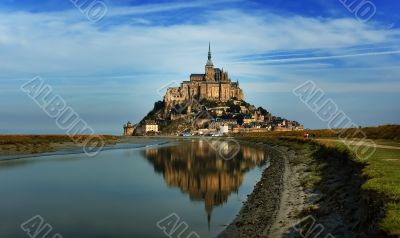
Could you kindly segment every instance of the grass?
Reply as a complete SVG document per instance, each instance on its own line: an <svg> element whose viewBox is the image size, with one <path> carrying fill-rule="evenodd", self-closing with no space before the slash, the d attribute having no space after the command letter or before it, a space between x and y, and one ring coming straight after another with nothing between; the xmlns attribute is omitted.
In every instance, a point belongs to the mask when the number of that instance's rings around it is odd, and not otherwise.
<svg viewBox="0 0 400 238"><path fill-rule="evenodd" d="M363 186L364 189L373 190L383 193L389 197L390 199L400 201L400 150L390 149L384 149L378 148L375 153L368 161L368 165L364 171L364 174L370 178Z"/></svg>
<svg viewBox="0 0 400 238"><path fill-rule="evenodd" d="M377 139L379 140L375 140L375 143L380 144L378 145L392 146L400 147L400 142L398 141L387 140L381 139Z"/></svg>
<svg viewBox="0 0 400 238"><path fill-rule="evenodd" d="M380 225L381 225L382 229L389 232L389 234L400 236L400 209L400 204L398 203L390 203L386 205L386 216L383 220Z"/></svg>
<svg viewBox="0 0 400 238"><path fill-rule="evenodd" d="M385 210L385 216L380 223L380 228L387 233L391 235L400 237L400 150L396 149L377 148L374 154L364 162L366 165L362 172L364 177L366 177L366 181L362 186L362 190L376 193L383 197L385 205L381 208ZM339 151L347 151L346 146L340 142L319 140L321 141L318 142L327 147L335 149ZM392 142L380 143L378 140L378 144L396 146L396 142ZM348 156L348 159L357 160L356 156ZM348 153L352 154L349 150Z"/></svg>
<svg viewBox="0 0 400 238"><path fill-rule="evenodd" d="M368 161L368 165L363 172L369 178L362 188L365 190L374 191L383 194L387 197L387 202L385 206L385 217L380 224L383 230L392 235L400 236L400 150L390 149L384 149L378 148L373 156Z"/></svg>

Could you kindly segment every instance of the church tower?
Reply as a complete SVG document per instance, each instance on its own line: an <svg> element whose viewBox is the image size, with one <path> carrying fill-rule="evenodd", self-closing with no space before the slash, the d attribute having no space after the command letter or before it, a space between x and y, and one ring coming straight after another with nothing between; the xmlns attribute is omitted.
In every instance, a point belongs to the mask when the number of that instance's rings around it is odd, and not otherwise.
<svg viewBox="0 0 400 238"><path fill-rule="evenodd" d="M212 63L211 51L210 42L209 44L208 59L205 68L205 80L208 81L214 81L215 79L215 72L213 62Z"/></svg>

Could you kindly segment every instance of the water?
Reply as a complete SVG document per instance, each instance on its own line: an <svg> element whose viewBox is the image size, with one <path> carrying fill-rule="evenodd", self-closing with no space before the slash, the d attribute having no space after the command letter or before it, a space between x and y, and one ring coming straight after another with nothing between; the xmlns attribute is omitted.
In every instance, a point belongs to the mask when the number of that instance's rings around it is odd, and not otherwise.
<svg viewBox="0 0 400 238"><path fill-rule="evenodd" d="M201 238L214 237L232 221L261 175L265 162L263 148L246 145L241 146L239 154L233 159L228 161L219 157L215 149L208 141L196 139L180 140L136 140L128 144L118 145L101 152L96 158L89 158L82 154L63 154L4 161L0 161L0 237L15 238L28 238L28 234L20 228L20 224L36 215L42 216L54 229L49 237L58 232L63 238L122 237L168 237L156 226L157 222L173 213L179 216L181 222L187 222L188 228L185 233L196 232ZM178 237L176 233L170 237Z"/></svg>

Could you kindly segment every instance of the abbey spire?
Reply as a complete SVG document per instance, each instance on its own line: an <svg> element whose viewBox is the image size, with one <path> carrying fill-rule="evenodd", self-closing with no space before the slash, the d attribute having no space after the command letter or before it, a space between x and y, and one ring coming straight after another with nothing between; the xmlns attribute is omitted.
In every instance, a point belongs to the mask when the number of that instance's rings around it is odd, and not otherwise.
<svg viewBox="0 0 400 238"><path fill-rule="evenodd" d="M205 80L208 81L214 81L215 79L215 71L213 63L211 57L211 52L210 41L209 44L208 58L207 62L205 66Z"/></svg>
<svg viewBox="0 0 400 238"><path fill-rule="evenodd" d="M211 52L210 41L209 44L208 58L206 66L213 66L212 57L211 56Z"/></svg>

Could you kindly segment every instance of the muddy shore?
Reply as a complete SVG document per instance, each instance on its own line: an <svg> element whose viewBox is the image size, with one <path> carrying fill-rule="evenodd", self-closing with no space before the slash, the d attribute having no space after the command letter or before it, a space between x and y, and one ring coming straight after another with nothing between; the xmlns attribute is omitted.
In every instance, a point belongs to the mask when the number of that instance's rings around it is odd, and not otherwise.
<svg viewBox="0 0 400 238"><path fill-rule="evenodd" d="M277 146L266 146L266 154L270 161L270 165L263 173L261 180L256 184L252 194L249 195L240 212L231 224L218 236L219 238L242 237L281 237L290 235L290 226L296 222L295 217L297 210L302 208L305 196L299 183L299 174L297 170L301 167L297 167L290 163L290 158L295 156L294 151L289 151L287 147Z"/></svg>

